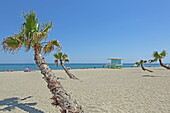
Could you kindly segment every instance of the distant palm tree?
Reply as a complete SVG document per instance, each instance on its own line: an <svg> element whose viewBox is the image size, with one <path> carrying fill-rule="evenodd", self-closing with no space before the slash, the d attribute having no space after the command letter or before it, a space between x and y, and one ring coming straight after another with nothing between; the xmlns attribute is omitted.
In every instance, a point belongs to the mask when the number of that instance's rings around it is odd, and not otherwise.
<svg viewBox="0 0 170 113"><path fill-rule="evenodd" d="M69 62L69 59L67 59L68 55L64 53L60 52L57 52L59 53L52 55L56 58L54 62L58 68L59 62L60 64L70 78L75 79L79 79L76 77L71 73L70 72L66 67L65 67L63 62Z"/></svg>
<svg viewBox="0 0 170 113"><path fill-rule="evenodd" d="M148 61L152 63L153 62L159 61L160 65L165 68L168 69L170 69L170 66L168 66L164 64L163 64L162 60L167 54L168 53L164 50L159 54L156 50L153 54L154 59Z"/></svg>
<svg viewBox="0 0 170 113"><path fill-rule="evenodd" d="M37 17L36 16L35 12L31 11L27 14L23 14L25 21L22 25L22 27L21 32L12 36L5 38L2 43L3 49L6 52L10 52L14 53L18 50L23 46L27 49L25 50L28 51L31 49L33 49L34 53L34 59L41 72L44 76L44 78L48 85L48 87L54 96L51 99L55 101L52 104L55 106L60 106L61 110L59 110L63 113L67 113L65 112L72 113L83 113L83 111L81 107L75 100L71 99L70 95L69 95L58 80L58 79L47 64L43 56L42 57L42 52L46 54L49 53L54 50L55 46L59 48L60 49L61 47L58 41L56 40L51 40L48 42L46 42L46 39L49 31L52 26L52 22L40 25Z"/></svg>
<svg viewBox="0 0 170 113"><path fill-rule="evenodd" d="M141 62L138 62L134 63L138 66L141 66L142 70L152 72L154 71L149 70L145 68L144 68L143 64L147 63L147 61L141 60L139 61Z"/></svg>

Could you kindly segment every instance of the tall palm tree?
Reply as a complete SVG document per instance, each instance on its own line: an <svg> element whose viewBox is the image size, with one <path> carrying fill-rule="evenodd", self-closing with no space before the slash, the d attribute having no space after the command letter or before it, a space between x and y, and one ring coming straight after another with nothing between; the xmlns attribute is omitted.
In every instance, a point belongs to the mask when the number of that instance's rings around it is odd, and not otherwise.
<svg viewBox="0 0 170 113"><path fill-rule="evenodd" d="M160 65L165 68L168 69L170 69L170 66L165 65L162 61L163 58L166 57L167 53L164 49L161 53L158 53L158 51L155 51L153 54L154 59L148 61L152 63L153 62L159 61Z"/></svg>
<svg viewBox="0 0 170 113"><path fill-rule="evenodd" d="M139 60L141 61L134 63L138 66L141 66L142 70L152 72L154 71L149 70L145 68L144 68L143 64L147 63L147 61L143 60Z"/></svg>
<svg viewBox="0 0 170 113"><path fill-rule="evenodd" d="M37 17L36 16L35 12L31 11L29 13L25 14L23 14L25 21L22 25L21 31L13 36L8 37L4 39L2 43L3 49L5 51L14 53L19 50L24 46L26 49L26 51L30 51L28 50L32 49L34 50L34 59L36 64L39 68L41 72L43 75L44 80L46 81L48 85L47 85L53 95L53 96L51 99L55 101L52 104L55 106L60 106L61 110L60 108L61 113L83 113L83 111L81 107L75 100L71 99L70 95L69 95L61 84L58 80L58 79L47 64L42 54L43 53L47 54L54 50L55 47L58 47L58 49L61 49L61 47L58 41L56 40L51 40L48 42L46 42L46 39L49 31L52 27L52 22L40 25Z"/></svg>
<svg viewBox="0 0 170 113"><path fill-rule="evenodd" d="M59 64L60 62L60 64L70 78L75 79L79 79L76 77L71 73L70 72L66 67L65 67L63 62L69 62L69 59L67 59L68 55L64 53L60 52L57 52L59 53L52 55L56 58L54 62L56 65L57 67Z"/></svg>

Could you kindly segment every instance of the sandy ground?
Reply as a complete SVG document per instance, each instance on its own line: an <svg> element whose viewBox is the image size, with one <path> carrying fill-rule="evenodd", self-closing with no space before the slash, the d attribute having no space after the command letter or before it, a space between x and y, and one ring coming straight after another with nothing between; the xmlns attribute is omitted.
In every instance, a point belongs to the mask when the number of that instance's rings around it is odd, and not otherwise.
<svg viewBox="0 0 170 113"><path fill-rule="evenodd" d="M58 77L63 77L60 81L69 94L80 104L81 104L85 112L86 113L170 113L170 71L163 68L149 68L155 72L151 73L143 71L139 68L128 68L126 69L88 69L70 70L81 80L73 80L69 79L65 72L61 70L54 71ZM41 72L0 72L0 113L60 113L59 110L51 105L51 101L50 99L52 96L47 87L45 82L42 78Z"/></svg>

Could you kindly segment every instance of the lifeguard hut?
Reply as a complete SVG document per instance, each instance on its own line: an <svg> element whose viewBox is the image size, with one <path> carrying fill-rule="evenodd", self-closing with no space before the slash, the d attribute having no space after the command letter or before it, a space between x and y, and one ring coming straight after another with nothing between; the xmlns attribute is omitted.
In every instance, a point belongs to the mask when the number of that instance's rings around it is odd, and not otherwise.
<svg viewBox="0 0 170 113"><path fill-rule="evenodd" d="M123 60L121 59L114 59L110 58L106 60L111 60L111 61L110 65L109 63L107 67L113 69L121 69L123 65L121 61Z"/></svg>

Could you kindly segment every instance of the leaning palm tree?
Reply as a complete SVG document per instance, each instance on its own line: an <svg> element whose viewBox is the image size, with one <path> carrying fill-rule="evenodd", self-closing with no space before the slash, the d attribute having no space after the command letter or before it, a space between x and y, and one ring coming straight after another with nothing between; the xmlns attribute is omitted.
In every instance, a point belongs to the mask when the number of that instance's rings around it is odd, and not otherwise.
<svg viewBox="0 0 170 113"><path fill-rule="evenodd" d="M143 64L147 63L147 61L143 60L139 60L141 61L134 63L138 66L141 66L142 70L152 72L154 71L149 70L145 68L144 68Z"/></svg>
<svg viewBox="0 0 170 113"><path fill-rule="evenodd" d="M31 49L33 49L34 53L34 59L36 64L39 68L41 72L43 75L44 80L46 81L48 85L47 85L53 95L53 96L51 99L55 101L52 104L55 106L59 106L60 108L61 113L83 113L83 111L81 107L76 101L72 99L58 80L58 79L47 64L42 54L43 53L47 54L54 50L55 47L58 47L59 50L61 47L58 41L56 40L51 40L48 42L46 42L46 39L49 31L52 27L52 23L47 23L40 25L38 19L33 11L28 12L30 13L24 14L23 15L25 21L22 25L21 30L19 33L9 37L5 38L2 43L3 49L6 52L10 52L14 53L19 50L22 48L20 47L25 47L27 52L28 51Z"/></svg>
<svg viewBox="0 0 170 113"><path fill-rule="evenodd" d="M60 64L69 77L73 79L79 79L76 77L71 73L70 72L66 67L65 67L63 62L69 62L69 59L67 59L68 55L64 53L60 52L57 52L59 53L52 55L56 58L54 62L58 68L59 62Z"/></svg>
<svg viewBox="0 0 170 113"><path fill-rule="evenodd" d="M162 60L167 54L168 53L164 50L159 54L156 50L153 54L154 59L148 61L152 63L153 62L159 61L160 65L165 68L168 69L170 69L170 66L165 65L162 61Z"/></svg>

